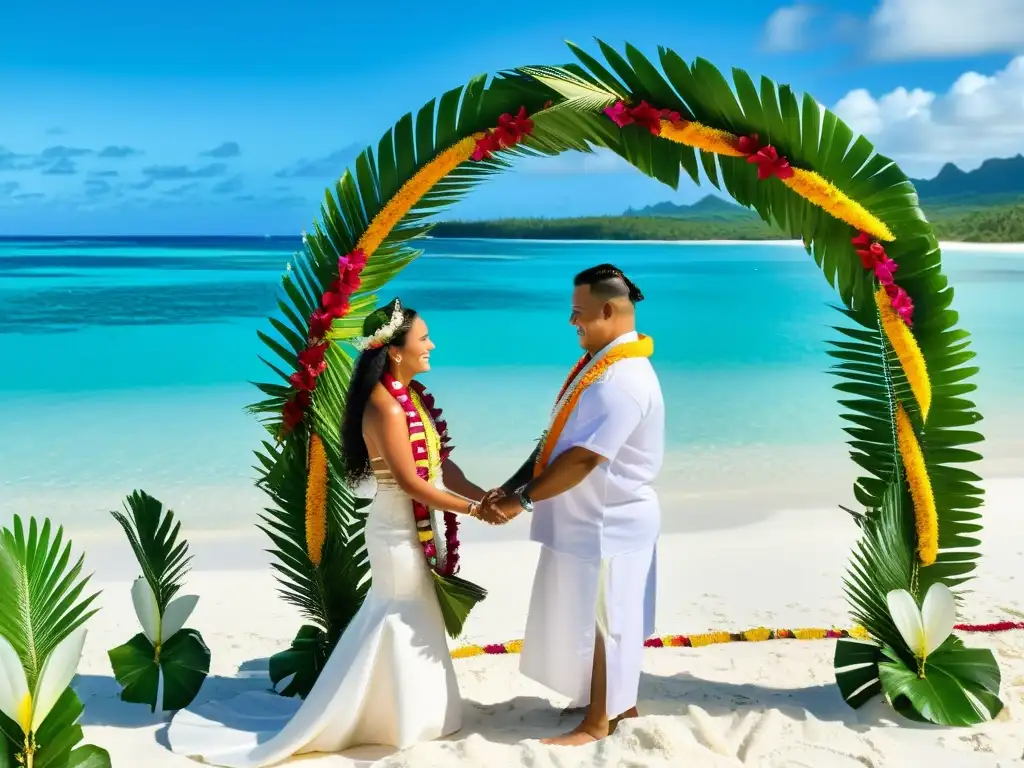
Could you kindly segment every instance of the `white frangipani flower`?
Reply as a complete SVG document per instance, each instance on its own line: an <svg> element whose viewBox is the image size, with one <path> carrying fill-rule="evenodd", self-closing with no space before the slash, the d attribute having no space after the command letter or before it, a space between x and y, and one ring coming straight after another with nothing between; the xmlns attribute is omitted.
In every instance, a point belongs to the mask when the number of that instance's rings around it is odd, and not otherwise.
<svg viewBox="0 0 1024 768"><path fill-rule="evenodd" d="M886 599L891 616L899 632L915 656L923 661L940 646L952 633L955 622L955 599L952 592L945 584L935 583L929 589L919 610L915 598L906 590L900 589L889 592Z"/></svg>
<svg viewBox="0 0 1024 768"><path fill-rule="evenodd" d="M36 682L34 691L30 691L27 677L18 654L6 638L0 637L0 711L19 725L26 736L37 731L60 697L71 683L82 655L86 632L85 628L80 628L63 640L45 659Z"/></svg>
<svg viewBox="0 0 1024 768"><path fill-rule="evenodd" d="M161 617L155 594L145 577L140 577L132 585L132 598L136 613L147 639L158 648L183 628L198 602L198 596L182 595L171 600Z"/></svg>

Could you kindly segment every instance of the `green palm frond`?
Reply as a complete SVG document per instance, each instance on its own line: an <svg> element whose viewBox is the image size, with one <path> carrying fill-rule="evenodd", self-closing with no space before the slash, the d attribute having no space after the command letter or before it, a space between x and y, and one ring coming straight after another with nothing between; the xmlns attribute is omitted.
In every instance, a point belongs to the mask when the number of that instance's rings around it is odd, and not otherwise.
<svg viewBox="0 0 1024 768"><path fill-rule="evenodd" d="M907 588L913 581L915 572L913 515L909 512L911 503L898 465L894 465L890 482L875 513L866 519L862 537L852 553L849 572L843 583L854 621L868 630L872 637L905 655L909 654L906 643L893 622L886 603L886 597L890 591Z"/></svg>
<svg viewBox="0 0 1024 768"><path fill-rule="evenodd" d="M164 511L162 503L141 490L137 490L127 497L124 503L125 512L114 511L110 513L123 529L142 569L143 574L156 597L158 607L162 615L168 604L181 588L191 561L187 541L179 540L180 522L175 520L173 510Z"/></svg>
<svg viewBox="0 0 1024 768"><path fill-rule="evenodd" d="M82 576L84 557L71 562L71 543L64 540L63 527L53 532L48 518L40 524L34 517L29 519L27 531L21 517L14 516L12 527L0 530L0 634L10 642L20 657L31 689L36 685L43 663L56 646L80 627L97 611L91 607L98 593L83 595L90 576Z"/></svg>

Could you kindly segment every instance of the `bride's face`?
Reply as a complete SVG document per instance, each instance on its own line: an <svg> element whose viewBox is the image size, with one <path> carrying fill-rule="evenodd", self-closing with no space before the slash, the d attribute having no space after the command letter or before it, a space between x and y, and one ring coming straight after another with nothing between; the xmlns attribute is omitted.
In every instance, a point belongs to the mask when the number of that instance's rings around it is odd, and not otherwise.
<svg viewBox="0 0 1024 768"><path fill-rule="evenodd" d="M430 353L435 347L429 336L428 327L421 317L416 317L406 335L405 343L400 350L401 361L400 365L411 375L425 372L430 370Z"/></svg>

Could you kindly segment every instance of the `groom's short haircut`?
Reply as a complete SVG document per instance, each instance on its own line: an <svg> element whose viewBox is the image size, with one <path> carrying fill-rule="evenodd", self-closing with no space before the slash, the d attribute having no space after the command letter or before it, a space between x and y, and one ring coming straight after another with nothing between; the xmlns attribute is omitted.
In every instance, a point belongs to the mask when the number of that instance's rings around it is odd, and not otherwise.
<svg viewBox="0 0 1024 768"><path fill-rule="evenodd" d="M596 297L606 301L619 298L628 298L633 305L644 300L644 296L637 286L616 266L606 263L589 268L577 274L574 280L574 286L589 286L592 294Z"/></svg>

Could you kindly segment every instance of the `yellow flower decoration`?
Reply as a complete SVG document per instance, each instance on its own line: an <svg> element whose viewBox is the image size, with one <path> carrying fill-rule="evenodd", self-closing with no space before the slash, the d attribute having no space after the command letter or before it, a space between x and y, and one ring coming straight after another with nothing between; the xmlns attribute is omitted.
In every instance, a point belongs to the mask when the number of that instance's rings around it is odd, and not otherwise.
<svg viewBox="0 0 1024 768"><path fill-rule="evenodd" d="M736 145L737 137L729 132L709 127L696 122L661 120L661 136L671 141L693 147L705 151L732 157L745 157L744 153L739 150Z"/></svg>
<svg viewBox="0 0 1024 768"><path fill-rule="evenodd" d="M896 413L897 441L912 499L914 508L918 558L922 565L929 566L936 562L938 551L939 525L934 494L921 447L916 436L910 418L901 403Z"/></svg>
<svg viewBox="0 0 1024 768"><path fill-rule="evenodd" d="M795 193L839 220L843 221L860 231L864 231L883 241L893 241L896 237L884 222L819 174L808 170L793 168L793 175L780 181ZM738 147L739 136L695 122L663 119L660 124L660 136L671 141L720 155L732 157L746 157Z"/></svg>
<svg viewBox="0 0 1024 768"><path fill-rule="evenodd" d="M898 358L912 392L920 409L923 420L927 420L932 400L932 389L923 354L911 330L893 308L890 299L883 286L874 295L879 314L881 326Z"/></svg>
<svg viewBox="0 0 1024 768"><path fill-rule="evenodd" d="M836 218L849 224L856 230L869 233L878 240L890 242L895 240L895 236L885 223L871 213L862 205L845 194L832 183L815 172L794 167L792 177L782 179L782 183L809 202L824 210Z"/></svg>
<svg viewBox="0 0 1024 768"><path fill-rule="evenodd" d="M319 567L326 538L327 516L327 458L321 438L314 432L309 440L308 459L308 474L306 494L306 512L305 521L307 552L314 565Z"/></svg>
<svg viewBox="0 0 1024 768"><path fill-rule="evenodd" d="M461 140L445 150L415 173L384 206L373 219L355 247L362 250L369 258L404 216L442 179L472 157L478 140L486 134L476 133Z"/></svg>

